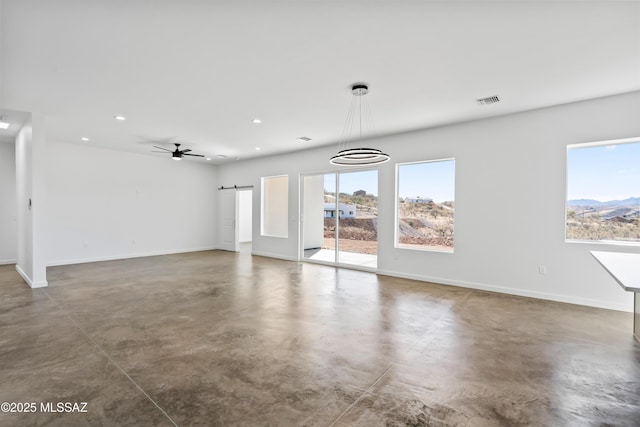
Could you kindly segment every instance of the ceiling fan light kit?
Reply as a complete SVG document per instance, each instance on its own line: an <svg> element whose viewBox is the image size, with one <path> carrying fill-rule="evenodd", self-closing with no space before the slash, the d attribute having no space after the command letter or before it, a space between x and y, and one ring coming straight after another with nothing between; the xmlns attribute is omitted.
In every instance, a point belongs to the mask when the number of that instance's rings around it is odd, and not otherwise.
<svg viewBox="0 0 640 427"><path fill-rule="evenodd" d="M163 147L157 146L153 147L164 151L154 151L152 152L165 153L171 153L172 159L177 161L181 160L184 156L201 157L205 157L204 155L196 154L191 154L191 149L180 150L180 143L173 143L177 148L173 151Z"/></svg>
<svg viewBox="0 0 640 427"><path fill-rule="evenodd" d="M390 156L378 149L374 148L347 148L347 142L350 132L353 127L356 114L356 110L355 106L357 101L358 107L358 139L362 140L362 125L363 119L369 120L373 135L373 125L370 112L365 102L365 117L363 117L363 96L369 93L369 89L367 85L360 83L352 84L352 90L353 97L345 123L343 134L343 142L339 143L337 155L332 156L329 160L331 164L339 166L361 166L374 165L384 163L390 160Z"/></svg>

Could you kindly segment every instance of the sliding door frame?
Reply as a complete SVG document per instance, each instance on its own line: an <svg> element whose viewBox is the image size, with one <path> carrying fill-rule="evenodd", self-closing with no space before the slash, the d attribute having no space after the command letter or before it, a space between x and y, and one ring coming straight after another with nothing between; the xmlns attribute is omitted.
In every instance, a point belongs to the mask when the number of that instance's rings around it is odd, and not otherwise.
<svg viewBox="0 0 640 427"><path fill-rule="evenodd" d="M339 237L340 221L339 207L340 199L340 175L357 172L361 172L376 171L376 184L379 188L379 169L375 167L362 168L361 167L348 169L320 171L300 174L300 183L299 208L300 216L299 239L299 259L306 262L365 271L375 272L377 268L363 266L351 264L345 264L340 262L340 235ZM335 201L336 208L335 227L335 237L334 262L317 260L304 257L304 226L305 208L304 203L305 187L304 178L311 176L324 176L330 174L335 175L335 192L336 196Z"/></svg>

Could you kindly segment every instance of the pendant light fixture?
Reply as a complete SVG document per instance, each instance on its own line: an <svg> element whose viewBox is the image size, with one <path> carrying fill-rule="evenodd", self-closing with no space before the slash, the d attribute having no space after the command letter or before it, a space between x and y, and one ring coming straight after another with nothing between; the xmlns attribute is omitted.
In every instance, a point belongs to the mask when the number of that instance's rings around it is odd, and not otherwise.
<svg viewBox="0 0 640 427"><path fill-rule="evenodd" d="M373 135L373 125L370 111L364 97L369 91L368 86L364 84L358 83L353 85L351 90L353 95L343 132L343 138L338 147L338 153L334 156L330 158L330 163L334 165L345 166L362 166L380 164L389 161L390 156L378 149L372 148L349 148L347 142L352 134L357 110L358 132L356 138L359 143L363 135L363 119L366 125L368 121ZM363 114L363 100L364 102L364 117Z"/></svg>

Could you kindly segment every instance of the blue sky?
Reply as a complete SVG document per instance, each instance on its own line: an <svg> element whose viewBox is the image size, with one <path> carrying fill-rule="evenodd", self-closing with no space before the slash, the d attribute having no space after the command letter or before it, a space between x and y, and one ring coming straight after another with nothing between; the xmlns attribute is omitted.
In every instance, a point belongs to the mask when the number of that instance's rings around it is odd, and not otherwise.
<svg viewBox="0 0 640 427"><path fill-rule="evenodd" d="M455 163L452 159L448 161L442 161L402 165L399 166L399 197L424 197L433 199L435 202L454 201L455 191Z"/></svg>
<svg viewBox="0 0 640 427"><path fill-rule="evenodd" d="M454 194L455 162L451 160L434 162L400 165L399 197L428 197L437 202L454 201ZM377 170L340 173L340 192L350 194L358 190L365 190L369 194L378 195L377 182ZM333 192L335 187L335 179L334 174L325 174L325 190Z"/></svg>
<svg viewBox="0 0 640 427"><path fill-rule="evenodd" d="M342 173L340 175L340 192L343 193L352 194L356 191L360 190L364 190L369 194L378 195L378 179L376 170L372 170L368 171L362 171ZM335 191L335 174L325 174L325 190L331 192Z"/></svg>
<svg viewBox="0 0 640 427"><path fill-rule="evenodd" d="M568 150L567 185L568 200L579 199L594 199L599 201L622 200L627 198L640 196L640 142L603 146L573 148Z"/></svg>

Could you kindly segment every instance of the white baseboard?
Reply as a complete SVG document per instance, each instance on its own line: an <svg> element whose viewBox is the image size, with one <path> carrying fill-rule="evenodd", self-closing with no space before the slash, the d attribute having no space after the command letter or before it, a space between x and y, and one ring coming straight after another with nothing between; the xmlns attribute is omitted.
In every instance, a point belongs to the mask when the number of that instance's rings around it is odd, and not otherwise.
<svg viewBox="0 0 640 427"><path fill-rule="evenodd" d="M299 261L297 257L293 257L285 256L279 254L275 254L266 252L252 251L251 253L252 255L266 257L280 259L288 261L292 261L296 262Z"/></svg>
<svg viewBox="0 0 640 427"><path fill-rule="evenodd" d="M15 264L17 263L17 259L9 259L7 260L0 260L0 265L6 265Z"/></svg>
<svg viewBox="0 0 640 427"><path fill-rule="evenodd" d="M531 291L497 286L478 283L424 276L386 270L377 270L376 274L387 276L403 278L432 283L448 285L493 292L534 298L559 302L614 310L626 312L633 312L633 307L623 304L570 296Z"/></svg>
<svg viewBox="0 0 640 427"><path fill-rule="evenodd" d="M195 248L176 250L156 251L141 253L129 254L113 255L87 258L51 261L47 263L47 267L69 265L86 263L118 260L136 258L184 253L214 250L218 249L217 245L216 247L211 247Z"/></svg>
<svg viewBox="0 0 640 427"><path fill-rule="evenodd" d="M45 280L43 281L33 282L29 276L17 265L15 266L16 270L20 275L27 283L31 288L38 288L47 287L49 283Z"/></svg>
<svg viewBox="0 0 640 427"><path fill-rule="evenodd" d="M439 284L449 285L467 288L540 299L620 311L629 312L633 311L632 305L623 304L578 297L531 291L514 288L503 287L479 283L425 276L387 270L374 270L376 274ZM58 266L94 262L106 261L173 254L213 250L220 249L217 247L205 247L180 250L164 251L157 251L144 253L108 256L67 260L50 261L46 266ZM252 255L272 258L296 262L301 261L296 257L286 256L269 252L251 251ZM33 283L29 277L16 265L16 270L32 288L48 286L46 281Z"/></svg>

